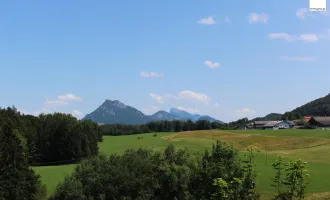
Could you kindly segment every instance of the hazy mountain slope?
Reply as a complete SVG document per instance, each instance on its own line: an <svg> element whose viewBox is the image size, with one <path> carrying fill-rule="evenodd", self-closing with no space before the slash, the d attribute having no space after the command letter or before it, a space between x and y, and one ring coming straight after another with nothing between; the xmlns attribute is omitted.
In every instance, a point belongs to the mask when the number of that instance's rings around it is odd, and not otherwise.
<svg viewBox="0 0 330 200"><path fill-rule="evenodd" d="M170 110L170 114L171 114L177 117L182 119L183 120L187 120L189 119L193 121L197 121L201 116L197 114L191 114L185 111L174 108L171 108Z"/></svg>
<svg viewBox="0 0 330 200"><path fill-rule="evenodd" d="M154 114L149 116L149 120L152 121L170 120L180 120L182 119L169 113L165 111L159 111Z"/></svg>
<svg viewBox="0 0 330 200"><path fill-rule="evenodd" d="M209 116L201 116L197 114L191 114L187 112L178 109L172 108L169 113L165 111L159 111L152 115L146 115L140 111L133 107L125 105L125 104L117 100L113 101L109 100L105 100L105 102L95 110L91 113L86 115L83 119L89 119L97 123L102 124L142 124L153 121L170 120L189 120L196 121L200 119L207 120L212 122L217 120Z"/></svg>
<svg viewBox="0 0 330 200"><path fill-rule="evenodd" d="M214 118L207 115L203 115L205 116L201 116L198 120L206 120L211 122L215 122L216 121L222 123L223 123L223 122Z"/></svg>
<svg viewBox="0 0 330 200"><path fill-rule="evenodd" d="M149 117L144 114L140 111L135 108L126 105L117 100L113 101L109 100L106 100L105 102L94 111L86 116L82 119L90 119L95 122L99 123L110 124L117 124L115 123L124 124L142 124L147 122L149 118Z"/></svg>

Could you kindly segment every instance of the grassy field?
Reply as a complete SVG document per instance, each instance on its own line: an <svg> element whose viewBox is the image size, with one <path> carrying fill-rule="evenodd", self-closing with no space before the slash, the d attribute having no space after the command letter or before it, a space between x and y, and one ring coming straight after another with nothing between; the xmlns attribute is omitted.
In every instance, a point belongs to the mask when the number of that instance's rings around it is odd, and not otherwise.
<svg viewBox="0 0 330 200"><path fill-rule="evenodd" d="M259 183L258 188L263 197L266 199L273 194L274 190L270 186L271 179L274 175L271 165L278 155L282 155L288 159L293 159L300 158L308 162L308 166L311 176L311 184L308 191L310 195L310 199L322 199L330 194L330 158L328 155L330 148L330 131L314 130L271 130L227 131L213 130L211 131L199 131L175 133L158 133L156 138L151 134L142 134L143 139L137 140L138 135L122 136L104 136L104 140L99 146L101 152L106 154L117 153L121 153L130 148L147 147L162 150L170 143L178 147L188 148L197 151L202 151L206 149L210 149L211 145L214 140L226 141L232 144L241 151L240 155L244 155L244 151L250 144L258 147L260 151L256 159L257 168L259 173L258 180ZM35 171L41 175L42 180L47 186L48 195L53 193L57 184L74 170L75 165L65 165L60 166L34 167Z"/></svg>

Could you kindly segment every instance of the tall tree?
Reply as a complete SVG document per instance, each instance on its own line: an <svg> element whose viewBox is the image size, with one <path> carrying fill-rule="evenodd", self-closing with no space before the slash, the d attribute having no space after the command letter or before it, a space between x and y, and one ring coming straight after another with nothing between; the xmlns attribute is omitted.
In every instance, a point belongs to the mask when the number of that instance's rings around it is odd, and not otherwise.
<svg viewBox="0 0 330 200"><path fill-rule="evenodd" d="M11 122L7 122L0 129L0 199L21 200L19 199L30 200L34 200L38 198L45 198L41 193L46 194L38 190L42 188L39 178L29 166L27 157L26 156L27 149L26 148L24 139L17 130L13 129Z"/></svg>

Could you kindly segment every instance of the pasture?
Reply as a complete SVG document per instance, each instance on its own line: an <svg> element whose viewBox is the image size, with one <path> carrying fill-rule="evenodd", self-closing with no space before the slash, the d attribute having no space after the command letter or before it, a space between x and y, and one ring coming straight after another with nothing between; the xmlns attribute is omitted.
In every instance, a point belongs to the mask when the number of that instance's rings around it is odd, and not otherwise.
<svg viewBox="0 0 330 200"><path fill-rule="evenodd" d="M188 148L194 151L202 152L206 149L210 149L212 142L216 140L225 141L233 144L236 148L240 150L240 154L243 156L247 147L251 145L257 146L260 151L255 161L257 166L258 174L258 188L264 200L269 198L275 190L270 186L271 180L275 173L271 165L278 155L282 155L287 159L295 159L300 158L308 162L308 166L311 176L311 183L308 190L310 199L322 199L330 194L330 157L328 152L330 151L330 131L314 130L250 130L246 131L218 130L211 130L209 131L199 131L172 133L157 133L157 137L152 133L139 135L117 136L104 136L104 141L99 144L100 152L105 154L118 153L120 154L129 148L134 148L145 147L159 150L164 149L170 142L179 148ZM53 193L57 184L61 181L74 170L75 165L34 167L34 170L41 175L41 179L47 186L48 195ZM144 137L139 140L138 137Z"/></svg>

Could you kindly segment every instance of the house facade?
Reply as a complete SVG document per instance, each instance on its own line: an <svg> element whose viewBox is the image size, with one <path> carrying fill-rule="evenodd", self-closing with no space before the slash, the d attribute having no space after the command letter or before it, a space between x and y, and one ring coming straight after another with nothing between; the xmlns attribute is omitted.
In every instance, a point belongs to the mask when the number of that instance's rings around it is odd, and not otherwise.
<svg viewBox="0 0 330 200"><path fill-rule="evenodd" d="M327 116L323 117L312 117L309 121L309 126L315 129L330 129L330 117L326 117Z"/></svg>
<svg viewBox="0 0 330 200"><path fill-rule="evenodd" d="M253 123L253 129L263 129L265 124L272 122L273 121L256 121L254 122Z"/></svg>
<svg viewBox="0 0 330 200"><path fill-rule="evenodd" d="M284 121L289 124L289 128L294 128L292 127L296 126L296 123L293 121Z"/></svg>

